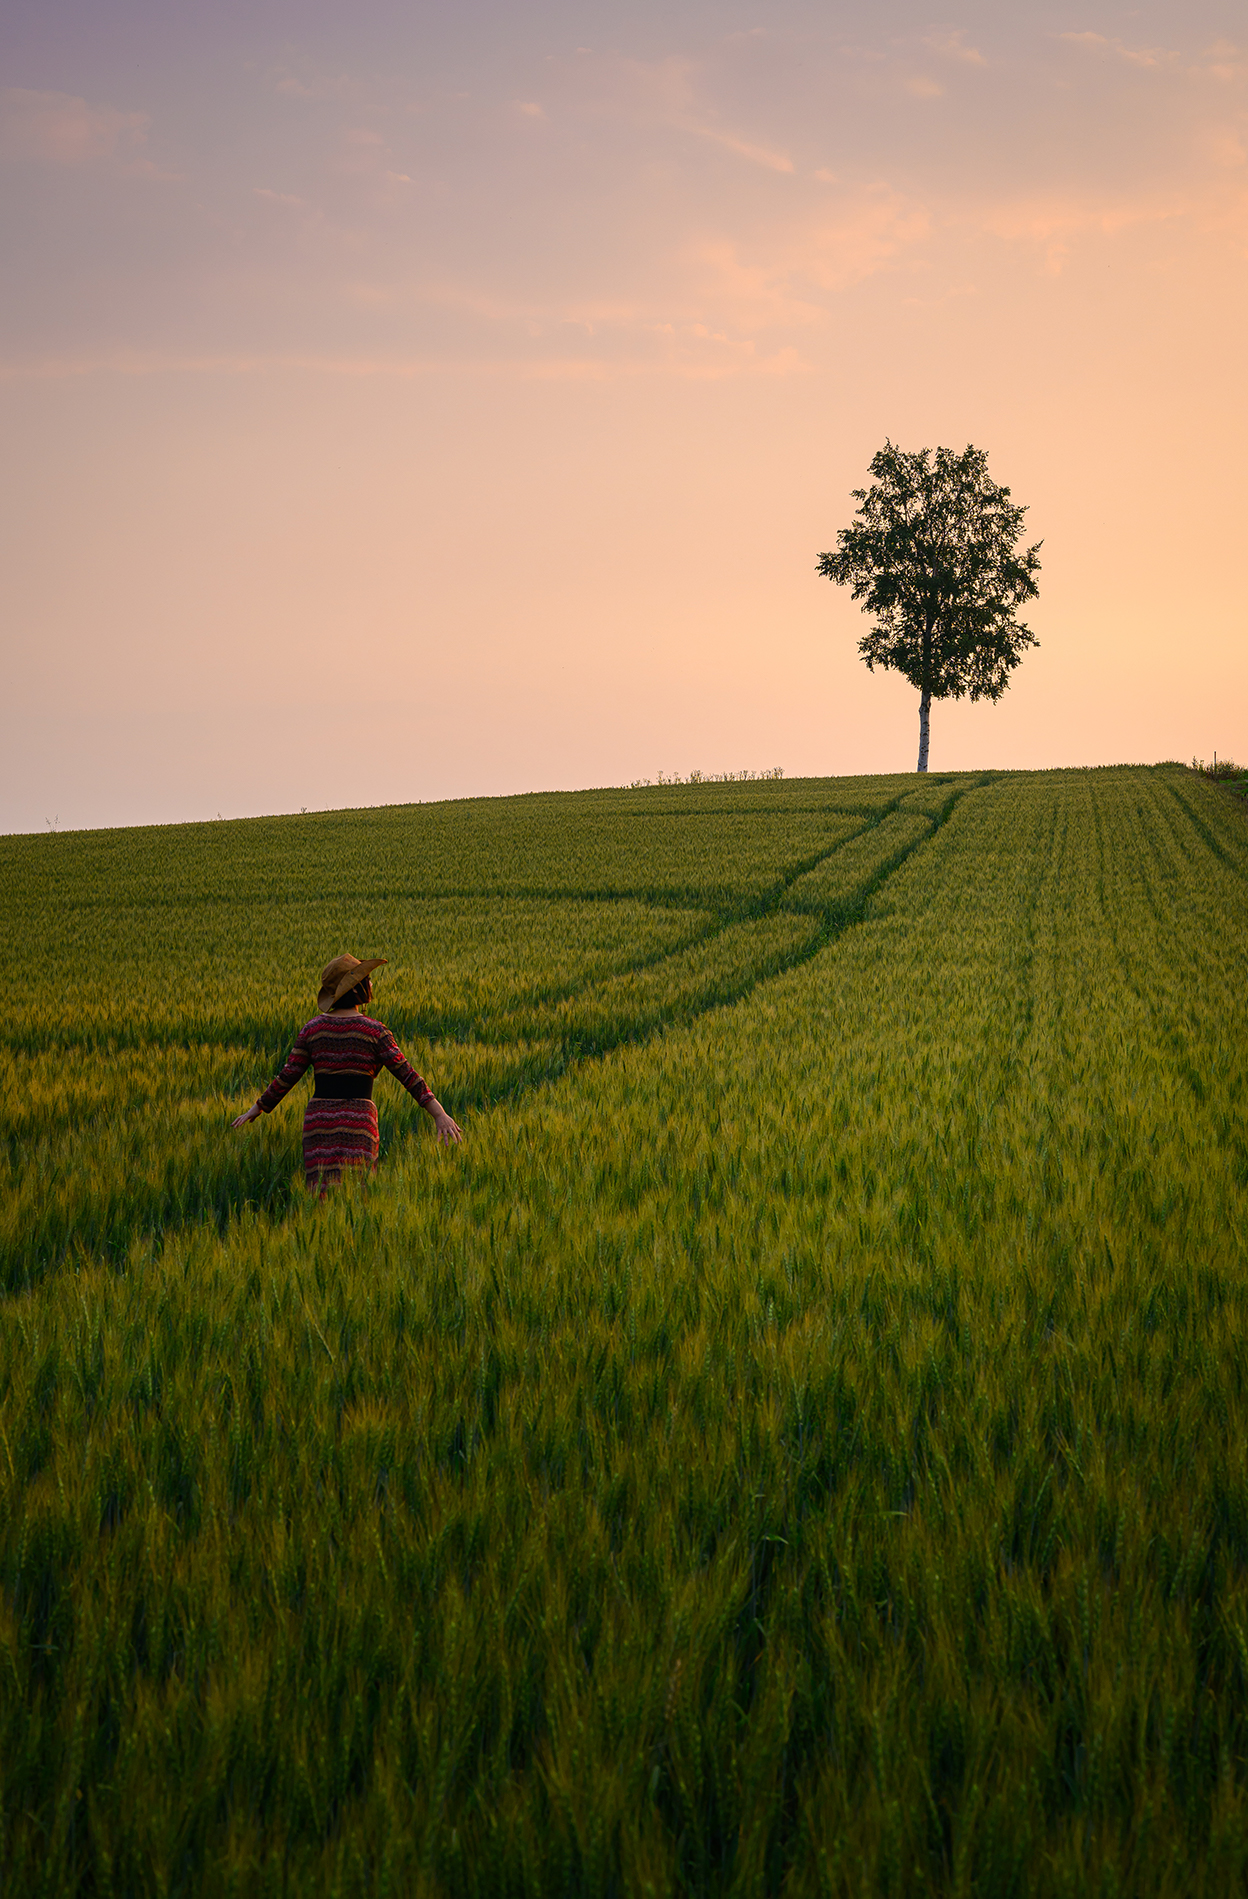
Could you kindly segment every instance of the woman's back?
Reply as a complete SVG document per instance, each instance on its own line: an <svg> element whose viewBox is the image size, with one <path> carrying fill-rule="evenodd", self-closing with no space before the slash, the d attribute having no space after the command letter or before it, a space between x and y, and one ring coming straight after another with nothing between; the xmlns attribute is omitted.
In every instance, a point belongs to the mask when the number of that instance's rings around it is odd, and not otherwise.
<svg viewBox="0 0 1248 1899"><path fill-rule="evenodd" d="M296 1043L305 1045L317 1075L348 1072L374 1076L388 1063L386 1057L391 1049L398 1053L394 1038L385 1025L376 1019L349 1011L322 1014L310 1019L299 1032Z"/></svg>

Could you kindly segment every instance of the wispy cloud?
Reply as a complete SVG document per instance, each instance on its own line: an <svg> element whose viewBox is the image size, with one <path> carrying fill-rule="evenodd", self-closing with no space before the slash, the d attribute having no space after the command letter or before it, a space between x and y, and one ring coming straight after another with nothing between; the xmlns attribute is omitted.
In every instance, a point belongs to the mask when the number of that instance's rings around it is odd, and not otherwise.
<svg viewBox="0 0 1248 1899"><path fill-rule="evenodd" d="M985 67L988 63L984 54L976 47L968 44L964 29L943 27L934 29L925 37L925 44L934 52L946 58L974 67Z"/></svg>
<svg viewBox="0 0 1248 1899"><path fill-rule="evenodd" d="M70 168L119 159L145 170L156 170L142 155L151 119L145 112L124 112L68 93L9 88L0 93L0 148L7 157Z"/></svg>
<svg viewBox="0 0 1248 1899"><path fill-rule="evenodd" d="M975 219L990 235L1034 245L1042 251L1048 274L1061 275L1076 240L1090 236L1115 237L1128 230L1144 226L1176 223L1192 214L1193 206L1188 194L1175 190L1129 196L1064 193L1038 193L1029 197L983 206Z"/></svg>
<svg viewBox="0 0 1248 1899"><path fill-rule="evenodd" d="M1219 40L1203 50L1201 70L1207 75L1220 81L1234 83L1248 79L1248 66L1242 49L1233 43L1225 40Z"/></svg>
<svg viewBox="0 0 1248 1899"><path fill-rule="evenodd" d="M741 138L716 126L687 121L684 128L701 137L717 144L750 162L779 173L792 173L795 169L791 158L786 154Z"/></svg>
<svg viewBox="0 0 1248 1899"><path fill-rule="evenodd" d="M934 228L931 208L885 185L878 185L846 198L837 215L818 219L807 238L805 266L816 284L825 291L839 291L890 268L923 243Z"/></svg>
<svg viewBox="0 0 1248 1899"><path fill-rule="evenodd" d="M833 210L812 207L803 215L793 215L778 232L759 233L751 240L724 237L702 240L695 248L692 290L703 313L732 333L754 339L816 329L826 323L832 301L848 288L899 265L918 250L933 228L929 209L882 185L845 192Z"/></svg>
<svg viewBox="0 0 1248 1899"><path fill-rule="evenodd" d="M1118 39L1112 39L1096 31L1064 31L1057 36L1061 40L1095 54L1109 54L1142 68L1159 69L1179 65L1181 56L1175 51L1161 48L1133 47Z"/></svg>
<svg viewBox="0 0 1248 1899"><path fill-rule="evenodd" d="M584 112L629 120L640 126L659 126L714 144L747 162L779 174L791 174L796 170L791 155L771 143L745 134L739 127L723 124L698 95L696 68L691 61L676 56L650 63L614 56L598 60L586 54L571 70Z"/></svg>
<svg viewBox="0 0 1248 1899"><path fill-rule="evenodd" d="M310 103L321 103L334 99L356 101L368 90L348 74L340 71L298 74L282 67L273 80L274 89L282 96Z"/></svg>

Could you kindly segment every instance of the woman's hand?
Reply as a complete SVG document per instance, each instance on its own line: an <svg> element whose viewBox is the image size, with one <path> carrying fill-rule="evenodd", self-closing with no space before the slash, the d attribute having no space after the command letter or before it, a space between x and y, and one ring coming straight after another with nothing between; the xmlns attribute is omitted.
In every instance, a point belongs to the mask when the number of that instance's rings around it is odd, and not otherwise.
<svg viewBox="0 0 1248 1899"><path fill-rule="evenodd" d="M233 1129L241 1129L259 1117L262 1112L258 1102L232 1122Z"/></svg>
<svg viewBox="0 0 1248 1899"><path fill-rule="evenodd" d="M459 1143L463 1137L461 1128L435 1098L426 1105L435 1122L435 1137L438 1142L448 1146Z"/></svg>

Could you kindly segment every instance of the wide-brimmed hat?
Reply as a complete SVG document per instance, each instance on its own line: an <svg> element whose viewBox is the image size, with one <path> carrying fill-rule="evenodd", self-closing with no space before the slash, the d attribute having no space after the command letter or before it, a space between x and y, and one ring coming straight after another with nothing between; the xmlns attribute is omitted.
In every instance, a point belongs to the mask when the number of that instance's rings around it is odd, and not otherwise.
<svg viewBox="0 0 1248 1899"><path fill-rule="evenodd" d="M349 953L343 953L331 961L322 971L317 1002L318 1012L325 1013L331 1011L342 997L388 960L384 958L361 960Z"/></svg>

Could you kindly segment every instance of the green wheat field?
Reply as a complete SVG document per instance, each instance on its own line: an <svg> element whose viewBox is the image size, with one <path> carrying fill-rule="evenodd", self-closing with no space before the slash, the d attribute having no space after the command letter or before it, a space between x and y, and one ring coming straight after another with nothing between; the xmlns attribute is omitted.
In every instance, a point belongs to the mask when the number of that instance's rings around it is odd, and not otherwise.
<svg viewBox="0 0 1248 1899"><path fill-rule="evenodd" d="M1031 1895L1225 1895L1248 1885L1248 822L1235 800L1179 766L1037 773L693 784L0 841L0 937L10 981L0 1036L0 1890L6 1895ZM450 1153L390 1078L380 1079L381 1173L316 1203L299 1183L300 1089L255 1129L231 1132L312 1010L320 966L340 950L388 957L374 1005L467 1135Z"/></svg>

